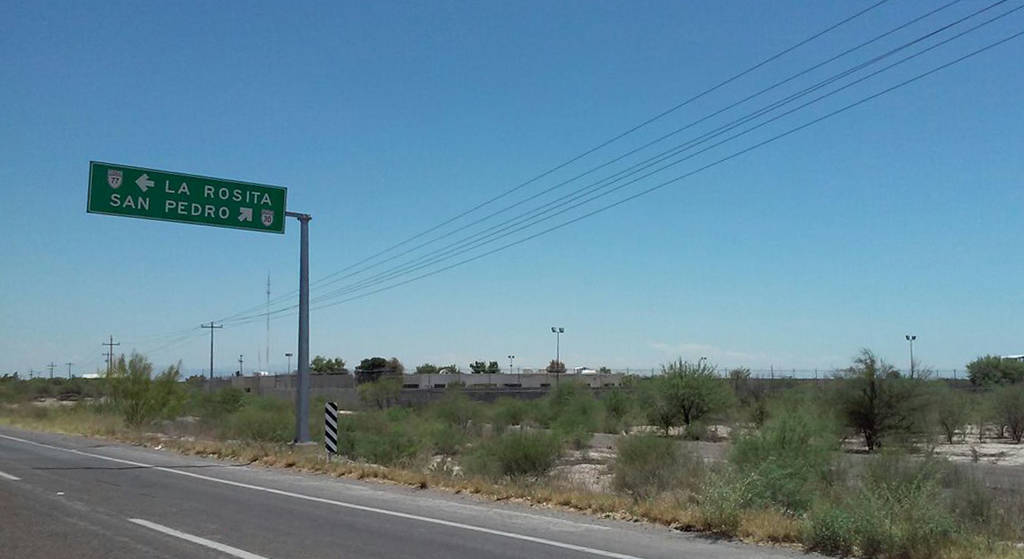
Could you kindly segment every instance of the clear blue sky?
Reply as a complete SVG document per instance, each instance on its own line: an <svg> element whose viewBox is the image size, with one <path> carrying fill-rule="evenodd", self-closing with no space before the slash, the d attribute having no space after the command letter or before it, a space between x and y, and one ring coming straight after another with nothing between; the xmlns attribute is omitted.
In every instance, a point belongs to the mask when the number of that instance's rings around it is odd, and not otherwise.
<svg viewBox="0 0 1024 559"><path fill-rule="evenodd" d="M0 371L43 371L45 364L73 362L76 373L97 370L107 335L165 365L180 359L190 372L207 366L208 341L198 324L261 304L268 271L274 297L297 287L298 226L276 235L86 214L87 162L97 160L288 186L290 209L311 212L311 275L316 279L360 261L532 177L872 4L867 2L427 2L269 3L0 2L0 282ZM408 365L504 359L514 352L517 366L544 366L555 354L550 325L563 326L562 351L568 366L651 367L677 357L759 368L830 368L844 366L862 346L906 367L906 332L918 335L915 351L924 365L957 369L981 353L1024 353L1022 232L1024 39L1017 39L812 127L606 212L480 260L388 291L312 312L311 352L341 356L351 364L371 355L397 356ZM733 102L759 89L939 6L941 2L890 2L502 201L514 202ZM1024 10L607 198L611 201L682 174L1024 28ZM802 79L818 80L988 5L966 0ZM217 373L233 371L240 353L250 370L265 346L265 325L259 321L217 331ZM296 318L286 313L272 324L270 370L284 369L284 353L296 349ZM655 148L676 144L813 82L801 80L696 127ZM981 22L1019 4L1010 2L968 22Z"/></svg>

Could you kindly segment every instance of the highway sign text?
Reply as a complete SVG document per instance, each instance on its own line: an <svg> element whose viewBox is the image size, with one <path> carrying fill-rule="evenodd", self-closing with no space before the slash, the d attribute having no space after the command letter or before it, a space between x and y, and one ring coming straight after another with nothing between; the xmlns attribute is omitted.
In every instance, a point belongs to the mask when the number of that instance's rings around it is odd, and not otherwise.
<svg viewBox="0 0 1024 559"><path fill-rule="evenodd" d="M257 184L100 162L91 162L87 212L134 217L279 233L284 233L287 190L282 187Z"/></svg>

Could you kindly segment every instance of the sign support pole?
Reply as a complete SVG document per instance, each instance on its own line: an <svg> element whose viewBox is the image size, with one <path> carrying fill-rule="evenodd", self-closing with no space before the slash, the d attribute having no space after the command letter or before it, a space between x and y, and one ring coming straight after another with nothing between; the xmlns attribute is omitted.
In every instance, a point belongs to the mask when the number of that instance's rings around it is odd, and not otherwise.
<svg viewBox="0 0 1024 559"><path fill-rule="evenodd" d="M300 268L298 346L298 355L296 393L296 426L294 443L299 444L311 443L311 439L309 427L310 381L309 360L309 253L308 226L312 215L295 212L286 212L286 216L297 218L301 225L300 242Z"/></svg>

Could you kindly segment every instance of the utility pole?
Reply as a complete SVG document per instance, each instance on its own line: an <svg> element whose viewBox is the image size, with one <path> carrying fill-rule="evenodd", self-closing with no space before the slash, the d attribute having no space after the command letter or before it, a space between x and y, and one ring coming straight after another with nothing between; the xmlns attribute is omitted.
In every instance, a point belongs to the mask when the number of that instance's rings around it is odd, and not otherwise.
<svg viewBox="0 0 1024 559"><path fill-rule="evenodd" d="M102 345L108 346L107 359L107 372L109 376L112 367L113 359L113 347L121 345L120 343L114 343L112 335L111 335L108 342L103 343Z"/></svg>
<svg viewBox="0 0 1024 559"><path fill-rule="evenodd" d="M72 377L72 372L71 368L73 364L72 362L67 362L66 364L68 367L68 379L71 379Z"/></svg>
<svg viewBox="0 0 1024 559"><path fill-rule="evenodd" d="M210 365L209 374L210 382L209 389L212 390L213 371L214 349L214 333L215 329L223 328L223 325L215 325L213 321L207 325L202 323L201 328L206 328L210 329Z"/></svg>
<svg viewBox="0 0 1024 559"><path fill-rule="evenodd" d="M239 355L239 360L238 358L239 366L239 376L244 376L243 369L243 355Z"/></svg>
<svg viewBox="0 0 1024 559"><path fill-rule="evenodd" d="M266 289L266 342L265 346L266 364L266 370L270 372L270 302L271 288L270 290L271 282L270 272L268 269Z"/></svg>
<svg viewBox="0 0 1024 559"><path fill-rule="evenodd" d="M298 343L298 367L296 391L296 433L294 442L298 444L311 443L309 425L309 311L309 243L308 232L311 215L297 212L286 212L286 216L296 218L300 223L300 269Z"/></svg>
<svg viewBox="0 0 1024 559"><path fill-rule="evenodd" d="M53 373L54 369L57 365L51 361L51 363L47 366L49 369L49 378L52 379L53 377Z"/></svg>

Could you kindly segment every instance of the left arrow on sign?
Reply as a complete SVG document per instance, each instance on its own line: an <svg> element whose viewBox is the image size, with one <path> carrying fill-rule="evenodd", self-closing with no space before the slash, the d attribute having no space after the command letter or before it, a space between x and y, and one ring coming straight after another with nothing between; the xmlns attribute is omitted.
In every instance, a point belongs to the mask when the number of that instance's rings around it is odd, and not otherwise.
<svg viewBox="0 0 1024 559"><path fill-rule="evenodd" d="M138 186L142 191L144 193L150 188L154 186L154 181L150 180L147 174L143 174L135 181Z"/></svg>

